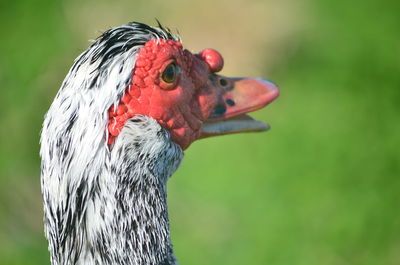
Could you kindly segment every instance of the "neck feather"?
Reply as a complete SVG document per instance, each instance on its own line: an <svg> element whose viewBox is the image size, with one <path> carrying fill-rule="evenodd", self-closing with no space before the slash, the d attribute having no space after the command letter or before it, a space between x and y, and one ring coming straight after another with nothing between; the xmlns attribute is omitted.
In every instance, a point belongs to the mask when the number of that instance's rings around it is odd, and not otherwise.
<svg viewBox="0 0 400 265"><path fill-rule="evenodd" d="M70 189L65 190L68 195L51 193L46 185L42 185L45 202L45 217L46 233L49 240L49 248L52 253L52 265L58 265L133 264L167 265L176 263L170 239L169 225L167 205L166 182L178 167L183 155L182 151L178 145L170 141L168 133L153 119L143 116L137 116L127 122L110 151L105 152L104 165L91 169L98 174L90 181L82 180L72 195ZM64 198L74 197L73 203ZM71 177L63 174L62 179Z"/></svg>

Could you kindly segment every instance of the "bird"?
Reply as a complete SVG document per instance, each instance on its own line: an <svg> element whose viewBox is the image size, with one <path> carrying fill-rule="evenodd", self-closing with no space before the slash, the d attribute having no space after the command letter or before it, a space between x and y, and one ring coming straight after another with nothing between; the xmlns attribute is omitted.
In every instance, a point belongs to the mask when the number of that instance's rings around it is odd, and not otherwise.
<svg viewBox="0 0 400 265"><path fill-rule="evenodd" d="M131 22L105 31L83 52L76 58L44 118L40 140L41 172L41 186L44 208L44 228L52 265L171 265L178 264L170 237L167 201L167 181L180 165L185 150L196 140L213 136L242 132L263 131L269 129L269 124L253 119L247 113L264 107L278 97L279 89L273 82L258 78L232 78L217 74L223 69L224 59L218 51L209 47L195 54L182 46L181 38L162 25L152 26L137 22Z"/></svg>

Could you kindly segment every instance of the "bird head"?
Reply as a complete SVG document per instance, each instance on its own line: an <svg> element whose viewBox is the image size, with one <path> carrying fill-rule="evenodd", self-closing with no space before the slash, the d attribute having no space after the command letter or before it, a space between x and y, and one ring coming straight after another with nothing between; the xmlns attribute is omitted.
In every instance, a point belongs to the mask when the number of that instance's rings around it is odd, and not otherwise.
<svg viewBox="0 0 400 265"><path fill-rule="evenodd" d="M108 113L108 143L111 147L122 130L126 121L138 114L148 116L158 121L159 124L170 132L172 140L180 145L182 149L186 149L192 142L198 139L211 136L250 131L261 131L269 128L267 124L254 120L245 114L263 107L275 99L279 93L278 88L272 83L263 79L240 78L229 78L216 74L223 69L224 61L222 55L214 49L207 49L195 54L184 48L179 40L173 39L156 38L148 40L138 51L136 59L127 88L121 96L119 102L110 107Z"/></svg>
<svg viewBox="0 0 400 265"><path fill-rule="evenodd" d="M206 49L197 53L193 53L183 47L179 39L161 25L157 28L140 23L133 22L126 25L113 28L105 32L84 52L76 59L46 116L42 133L42 149L63 152L62 156L80 161L91 161L96 155L93 151L100 147L104 152L112 149L127 121L138 115L150 117L170 133L171 139L184 150L195 140L211 136L241 132L262 131L270 128L267 124L254 120L245 114L263 107L275 99L280 92L273 83L262 79L242 78L230 78L217 74L223 68L224 62L222 55L214 49ZM41 156L46 156L49 152L44 150ZM80 149L72 151L71 147Z"/></svg>

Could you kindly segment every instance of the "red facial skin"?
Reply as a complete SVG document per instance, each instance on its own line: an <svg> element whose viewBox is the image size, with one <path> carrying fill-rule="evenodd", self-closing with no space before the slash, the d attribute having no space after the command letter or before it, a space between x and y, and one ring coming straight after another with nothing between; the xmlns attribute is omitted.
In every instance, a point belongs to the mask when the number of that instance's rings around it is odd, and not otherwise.
<svg viewBox="0 0 400 265"><path fill-rule="evenodd" d="M193 141L199 138L202 124L208 118L216 103L216 91L208 83L208 74L222 70L223 64L222 56L215 50L207 49L196 56L183 48L181 42L160 39L148 41L139 51L132 77L129 85L121 99L116 111L112 105L109 111L109 118L108 127L109 137L108 144L112 144L121 131L127 120L139 114L151 117L170 132L172 140L179 144L185 150ZM166 83L161 77L164 70L172 61L181 69L173 83Z"/></svg>

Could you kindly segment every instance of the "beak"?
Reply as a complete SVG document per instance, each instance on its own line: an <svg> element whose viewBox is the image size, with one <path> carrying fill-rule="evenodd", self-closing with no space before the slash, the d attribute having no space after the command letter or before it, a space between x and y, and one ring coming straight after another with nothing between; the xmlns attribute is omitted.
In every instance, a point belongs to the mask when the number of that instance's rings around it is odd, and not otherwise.
<svg viewBox="0 0 400 265"><path fill-rule="evenodd" d="M217 100L212 113L204 123L201 132L200 138L221 135L244 132L265 131L269 129L269 125L263 122L255 120L246 114L247 113L263 108L279 96L279 88L273 83L266 80L255 78L228 78L223 76L212 74L210 78L211 85L217 90Z"/></svg>

